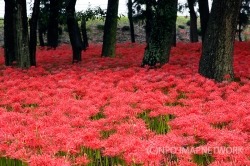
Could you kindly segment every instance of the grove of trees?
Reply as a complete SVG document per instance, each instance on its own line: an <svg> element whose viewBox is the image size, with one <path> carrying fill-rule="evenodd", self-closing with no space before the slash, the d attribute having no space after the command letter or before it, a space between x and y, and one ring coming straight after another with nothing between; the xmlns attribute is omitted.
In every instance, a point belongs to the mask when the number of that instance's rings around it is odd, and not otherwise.
<svg viewBox="0 0 250 166"><path fill-rule="evenodd" d="M82 52L88 45L86 31L86 20L87 16L82 15L82 39L75 8L76 0L34 0L33 11L30 21L28 21L26 10L26 0L5 0L4 34L5 66L17 66L21 68L28 68L36 65L37 25L45 24L47 28L48 40L48 46L55 49L58 45L59 24L63 23L67 24L71 46L72 44L73 56L72 61L77 62L81 61ZM190 12L190 42L197 42L197 14L194 9L194 5L198 3L202 36L202 53L199 65L199 72L202 76L213 79L219 82L223 81L225 76L229 76L228 80L233 81L234 77L233 66L233 54L235 37L236 31L240 34L242 30L242 26L246 25L248 20L249 0L213 0L211 11L209 14L208 0L187 0L186 6ZM128 0L128 17L130 22L131 38L131 42L137 42L134 35L133 20L139 16L146 21L146 30L147 44L141 66L143 67L147 65L152 67L161 66L169 62L171 46L175 45L176 22L178 7L178 0ZM107 12L99 11L99 13L91 12L88 13L103 14L105 19L102 54L99 56L108 57L115 57L116 34L118 14L118 8L119 0L108 0ZM30 35L28 32L28 24L30 27Z"/></svg>

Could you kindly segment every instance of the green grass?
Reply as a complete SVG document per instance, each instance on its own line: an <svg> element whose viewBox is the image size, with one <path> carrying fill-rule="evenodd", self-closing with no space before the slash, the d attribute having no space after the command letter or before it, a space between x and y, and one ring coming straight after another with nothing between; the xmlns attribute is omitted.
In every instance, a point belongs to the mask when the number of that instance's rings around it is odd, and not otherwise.
<svg viewBox="0 0 250 166"><path fill-rule="evenodd" d="M1 17L0 19L0 28L3 28L4 26L4 21Z"/></svg>
<svg viewBox="0 0 250 166"><path fill-rule="evenodd" d="M178 16L177 18L176 25L179 26L177 25L182 25L186 26L187 21L191 20L190 19L189 17L185 16Z"/></svg>
<svg viewBox="0 0 250 166"><path fill-rule="evenodd" d="M177 19L176 23L177 29L182 29L177 27L182 26L188 27L187 23L190 19L190 17L184 16L178 16ZM197 21L197 28L201 27L200 26L200 19L198 16Z"/></svg>
<svg viewBox="0 0 250 166"><path fill-rule="evenodd" d="M96 19L94 20L90 20L86 22L86 25L87 29L91 29L92 26L100 25L104 25L105 23L105 21L100 19ZM127 25L127 26L129 25L129 21L127 17L122 16L122 18L121 16L118 20L117 26L120 27L122 27Z"/></svg>
<svg viewBox="0 0 250 166"><path fill-rule="evenodd" d="M98 19L94 20L90 20L86 22L87 26L86 24L87 28L93 26L100 24L104 25L105 23L105 21L103 20ZM118 21L118 27L122 27L127 25L127 26L129 25L129 21L128 17L123 16L119 18ZM183 16L178 16L177 19L177 23L176 21L177 26L180 25L186 26L187 21L189 21L189 17ZM199 18L197 21L197 22L199 26Z"/></svg>

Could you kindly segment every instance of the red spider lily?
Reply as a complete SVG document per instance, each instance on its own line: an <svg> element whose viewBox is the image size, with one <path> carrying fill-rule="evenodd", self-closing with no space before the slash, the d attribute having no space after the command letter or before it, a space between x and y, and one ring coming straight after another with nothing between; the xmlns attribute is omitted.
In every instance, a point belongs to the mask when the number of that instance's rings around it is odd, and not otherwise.
<svg viewBox="0 0 250 166"><path fill-rule="evenodd" d="M210 165L249 165L249 151L250 111L249 84L250 72L248 63L250 59L248 48L250 43L246 42L242 43L236 42L235 46L234 65L236 82L226 83L216 83L197 74L201 48L201 43L189 44L177 43L177 47L173 48L171 52L170 63L156 69L139 68L144 52L145 44L138 44L126 43L117 45L117 58L100 58L102 45L93 45L83 54L81 63L72 64L71 58L72 54L71 47L64 45L55 50L37 50L37 67L32 67L27 70L0 66L0 155L22 159L32 165L70 165L85 164L92 161L90 157L91 149L99 151L101 156L118 157L129 165L136 164L149 165L160 164L195 165L194 155L205 155L201 148L213 149L217 152L218 148L242 148L243 153L234 154L230 153L215 153L211 154ZM150 128L152 124L157 124L157 117L163 118L162 114L171 119L162 124L170 127L166 134L160 134ZM0 63L4 64L3 51L0 48Z"/></svg>

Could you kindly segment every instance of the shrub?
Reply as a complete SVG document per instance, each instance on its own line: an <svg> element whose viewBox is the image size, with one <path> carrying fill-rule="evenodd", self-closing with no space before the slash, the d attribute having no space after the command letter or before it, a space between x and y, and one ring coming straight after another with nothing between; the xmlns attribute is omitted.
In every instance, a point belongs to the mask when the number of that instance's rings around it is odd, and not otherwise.
<svg viewBox="0 0 250 166"><path fill-rule="evenodd" d="M198 29L197 27L197 32L199 36L203 36L202 35L201 27L199 27Z"/></svg>
<svg viewBox="0 0 250 166"><path fill-rule="evenodd" d="M178 28L183 29L185 29L185 26L183 25L178 25Z"/></svg>
<svg viewBox="0 0 250 166"><path fill-rule="evenodd" d="M98 24L97 27L98 30L104 30L104 25L100 24Z"/></svg>
<svg viewBox="0 0 250 166"><path fill-rule="evenodd" d="M186 23L187 26L190 26L191 24L189 19Z"/></svg>
<svg viewBox="0 0 250 166"><path fill-rule="evenodd" d="M68 27L66 26L64 26L64 31L67 32L68 32Z"/></svg>
<svg viewBox="0 0 250 166"><path fill-rule="evenodd" d="M121 30L124 31L129 31L130 29L130 27L128 26L123 26Z"/></svg>

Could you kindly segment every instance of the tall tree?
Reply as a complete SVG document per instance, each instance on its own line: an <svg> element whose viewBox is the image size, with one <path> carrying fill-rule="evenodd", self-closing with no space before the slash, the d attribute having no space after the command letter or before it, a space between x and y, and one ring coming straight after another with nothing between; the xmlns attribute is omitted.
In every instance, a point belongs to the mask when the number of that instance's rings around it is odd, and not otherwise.
<svg viewBox="0 0 250 166"><path fill-rule="evenodd" d="M133 4L132 0L128 0L127 7L128 5L128 17L130 26L130 30L131 42L134 43L135 43L135 37L134 30L133 15Z"/></svg>
<svg viewBox="0 0 250 166"><path fill-rule="evenodd" d="M239 15L238 24L238 33L239 41L242 41L241 34L244 30L248 24L249 20L248 22L249 18L250 10L250 0L242 0L242 3Z"/></svg>
<svg viewBox="0 0 250 166"><path fill-rule="evenodd" d="M38 34L40 46L44 47L45 45L44 40L44 36L48 29L48 23L49 17L48 19L49 11L49 1L41 0L41 6L42 6L44 7L40 7L39 10L38 27Z"/></svg>
<svg viewBox="0 0 250 166"><path fill-rule="evenodd" d="M198 0L199 7L200 19L201 28L202 36L202 40L203 42L205 38L205 34L207 26L207 25L209 18L209 7L208 0Z"/></svg>
<svg viewBox="0 0 250 166"><path fill-rule="evenodd" d="M174 47L176 47L177 40L176 37L176 31L177 27L176 29L176 23L174 27L174 32L173 36L172 45Z"/></svg>
<svg viewBox="0 0 250 166"><path fill-rule="evenodd" d="M15 45L13 44L14 42L14 33L13 35L14 29L14 19L15 7L14 0L5 0L5 7L4 24L4 49L5 61L5 65L8 66L12 65L15 60L16 62L15 51Z"/></svg>
<svg viewBox="0 0 250 166"><path fill-rule="evenodd" d="M197 16L195 11L194 8L195 1L193 0L188 0L188 4L190 15L190 42L198 42L198 38L197 25Z"/></svg>
<svg viewBox="0 0 250 166"><path fill-rule="evenodd" d="M37 37L37 25L39 12L40 4L40 0L35 0L34 3L32 15L30 22L30 34L29 49L30 55L31 65L36 66L36 53Z"/></svg>
<svg viewBox="0 0 250 166"><path fill-rule="evenodd" d="M47 36L48 46L55 48L58 46L58 29L59 25L58 21L59 11L60 0L50 0L49 7L49 14L48 31Z"/></svg>
<svg viewBox="0 0 250 166"><path fill-rule="evenodd" d="M72 46L73 52L73 62L76 62L81 61L81 55L83 48L83 43L82 41L79 27L74 15L75 15L75 8L76 0L69 0L66 8L67 16L67 24L69 33L70 41Z"/></svg>
<svg viewBox="0 0 250 166"><path fill-rule="evenodd" d="M116 41L117 25L119 0L108 0L107 12L104 29L103 43L102 50L102 56L109 57L115 57L116 51Z"/></svg>
<svg viewBox="0 0 250 166"><path fill-rule="evenodd" d="M154 19L153 25L150 37L146 47L143 60L141 65L142 67L146 65L153 66L155 66L158 62L162 65L168 62L169 60L170 53L175 27L177 15L177 0L158 0L157 3L156 13Z"/></svg>
<svg viewBox="0 0 250 166"><path fill-rule="evenodd" d="M149 40L151 33L153 21L154 11L153 13L152 7L153 5L151 1L146 1L146 9L145 13L146 17L146 28L145 26L146 32L146 41L148 44Z"/></svg>
<svg viewBox="0 0 250 166"><path fill-rule="evenodd" d="M30 66L29 44L28 39L28 24L27 19L26 4L26 0L5 0L5 4L4 31L5 53L5 66L14 65L13 62L16 61L18 67L23 68L29 68Z"/></svg>
<svg viewBox="0 0 250 166"><path fill-rule="evenodd" d="M229 76L231 77L226 79L230 80L234 80L233 60L233 56L234 44L237 21L241 3L242 0L214 0L213 2L209 20L202 48L202 54L200 59L199 68L199 73L204 76L208 78L214 79L219 82L223 81L225 76Z"/></svg>
<svg viewBox="0 0 250 166"><path fill-rule="evenodd" d="M88 37L87 33L86 22L85 18L82 18L81 21L81 29L83 41L84 48L90 47L89 46Z"/></svg>
<svg viewBox="0 0 250 166"><path fill-rule="evenodd" d="M81 26L82 36L84 48L87 48L89 46L87 32L86 22L89 20L93 20L97 19L104 20L104 19L106 15L105 11L100 8L101 7L98 7L94 8L87 8L87 10L83 11L76 12L75 16L77 21L81 21Z"/></svg>

